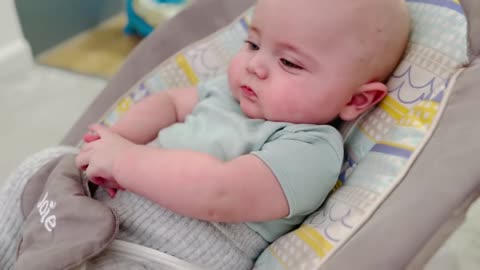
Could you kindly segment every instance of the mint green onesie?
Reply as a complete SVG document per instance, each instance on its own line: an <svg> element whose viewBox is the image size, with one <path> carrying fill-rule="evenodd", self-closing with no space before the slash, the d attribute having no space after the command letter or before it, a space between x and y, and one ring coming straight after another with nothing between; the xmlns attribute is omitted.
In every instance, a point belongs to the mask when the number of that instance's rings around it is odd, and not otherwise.
<svg viewBox="0 0 480 270"><path fill-rule="evenodd" d="M227 161L242 155L253 154L260 158L273 172L280 184L288 200L290 213L288 217L268 222L246 223L250 228L258 232L265 239L270 242L287 232L303 221L305 217L319 207L336 182L343 159L343 144L342 137L336 129L328 125L295 124L283 122L274 122L257 119L249 119L242 112L238 103L231 94L226 75L199 85L199 103L183 123L178 123L160 132L156 143L162 148L185 149L207 153L221 160Z"/></svg>

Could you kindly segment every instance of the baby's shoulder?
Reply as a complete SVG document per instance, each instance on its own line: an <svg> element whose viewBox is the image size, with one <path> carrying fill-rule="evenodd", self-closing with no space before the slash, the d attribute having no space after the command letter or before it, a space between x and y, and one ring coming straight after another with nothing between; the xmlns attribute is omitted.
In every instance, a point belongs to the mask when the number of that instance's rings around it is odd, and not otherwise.
<svg viewBox="0 0 480 270"><path fill-rule="evenodd" d="M343 156L343 140L342 136L338 130L332 126L328 125L295 124L289 124L276 132L270 137L269 142L276 142L277 145L291 144L294 142L306 145L313 149L326 147L330 148L339 156Z"/></svg>
<svg viewBox="0 0 480 270"><path fill-rule="evenodd" d="M330 125L323 125L301 124L288 124L281 130L277 131L277 139L294 138L306 141L307 142L314 143L317 141L330 141L339 142L343 143L342 137L340 133L337 129Z"/></svg>

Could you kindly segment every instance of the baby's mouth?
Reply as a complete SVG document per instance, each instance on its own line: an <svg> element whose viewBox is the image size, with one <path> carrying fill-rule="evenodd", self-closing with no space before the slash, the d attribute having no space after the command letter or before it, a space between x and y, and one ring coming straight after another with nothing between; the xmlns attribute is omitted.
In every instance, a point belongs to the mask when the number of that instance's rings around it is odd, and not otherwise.
<svg viewBox="0 0 480 270"><path fill-rule="evenodd" d="M248 86L244 85L242 85L241 88L242 91L245 96L250 97L255 97L257 96L255 92Z"/></svg>

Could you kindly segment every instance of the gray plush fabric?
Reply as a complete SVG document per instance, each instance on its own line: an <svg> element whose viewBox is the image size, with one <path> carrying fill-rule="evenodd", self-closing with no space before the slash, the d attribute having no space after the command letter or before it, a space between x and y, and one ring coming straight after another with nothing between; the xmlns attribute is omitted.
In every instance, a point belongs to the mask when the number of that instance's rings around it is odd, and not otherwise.
<svg viewBox="0 0 480 270"><path fill-rule="evenodd" d="M82 264L84 260L94 257L108 247L115 237L118 231L119 223L115 212L100 201L94 200L88 196L87 179L81 177L81 172L75 165L76 152L51 161L55 164L52 171L50 162L29 180L27 187L33 184L40 192L40 196L32 193L23 193L23 210L29 213L22 225L22 239L19 245L15 270L60 269L71 269ZM44 182L39 177L48 179L44 186L38 186L37 182ZM27 208L24 200L37 202ZM52 172L45 176L45 170ZM9 224L8 220L5 224Z"/></svg>
<svg viewBox="0 0 480 270"><path fill-rule="evenodd" d="M476 57L480 56L480 1L476 0L460 0L461 3L468 18L469 22L469 52L470 60L473 61Z"/></svg>
<svg viewBox="0 0 480 270"><path fill-rule="evenodd" d="M81 140L81 136L85 133L89 124L97 122L116 100L127 91L139 80L163 61L184 47L196 41L205 37L233 21L240 13L244 11L254 3L254 0L196 0L194 4L180 13L178 15L159 27L133 50L120 70L109 82L106 87L94 101L63 139L61 145L76 145Z"/></svg>
<svg viewBox="0 0 480 270"><path fill-rule="evenodd" d="M478 224L480 216L477 218L466 219L467 213L473 202L478 202L475 204L480 205L480 200L478 196L480 195L480 186L476 192L467 198L463 204L453 212L451 214L442 225L427 242L420 251L416 254L415 258L411 261L406 269L409 270L423 269L435 256L447 242L454 242L448 246L451 246L460 243L464 244L463 249L445 249L449 252L442 252L442 255L437 257L452 259L449 261L454 261L453 259L462 258L462 256L471 257L471 254L478 254L480 250L478 244L480 240L479 238L477 243L464 243L469 241L455 239L455 241L451 241L451 236L463 228L467 222L470 227L479 227ZM457 267L451 267L449 268L442 268L445 269L460 269ZM465 235L476 234L470 232ZM435 267L437 267L438 263L435 263ZM448 266L446 263L444 267ZM473 244L470 247L469 244ZM434 260L437 262L440 260Z"/></svg>
<svg viewBox="0 0 480 270"><path fill-rule="evenodd" d="M461 270L480 269L480 225L480 198L471 205L466 214L465 222L459 228L438 251L426 265L425 264L424 270L451 270L449 269Z"/></svg>
<svg viewBox="0 0 480 270"><path fill-rule="evenodd" d="M22 191L28 182L37 172L41 168L51 161L69 153L76 153L78 150L72 147L56 147L46 149L30 156L15 169L6 180L5 185L0 188L0 215L2 219L0 226L0 269L5 270L13 269L14 264L17 252L17 245L11 243L18 243L21 237L20 232L25 219L21 203L23 194Z"/></svg>

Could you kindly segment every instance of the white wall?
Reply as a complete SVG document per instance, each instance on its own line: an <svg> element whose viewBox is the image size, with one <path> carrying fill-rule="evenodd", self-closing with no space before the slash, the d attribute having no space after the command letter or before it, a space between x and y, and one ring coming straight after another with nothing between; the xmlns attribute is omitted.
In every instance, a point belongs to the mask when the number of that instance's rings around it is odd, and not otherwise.
<svg viewBox="0 0 480 270"><path fill-rule="evenodd" d="M9 76L8 74L29 68L33 64L30 47L23 36L14 5L14 0L0 0L0 68L3 72L0 72L0 77Z"/></svg>
<svg viewBox="0 0 480 270"><path fill-rule="evenodd" d="M19 34L20 28L17 19L15 10L13 0L8 0L6 1L0 1L0 16L2 33L0 36L0 46L7 44L11 40L20 37L20 32Z"/></svg>

